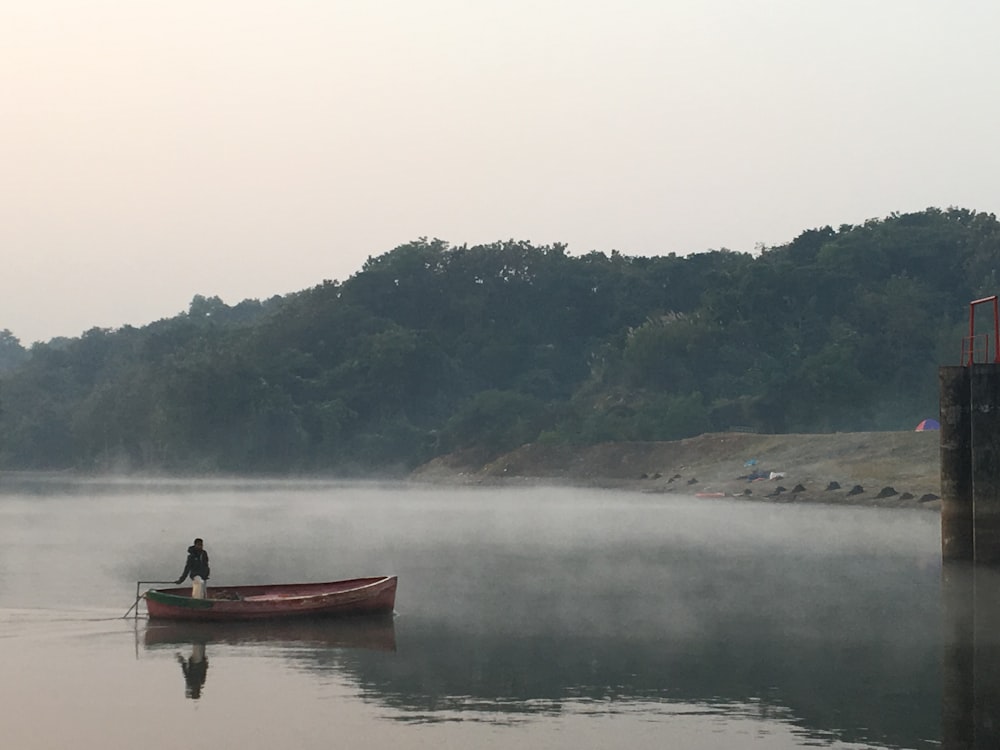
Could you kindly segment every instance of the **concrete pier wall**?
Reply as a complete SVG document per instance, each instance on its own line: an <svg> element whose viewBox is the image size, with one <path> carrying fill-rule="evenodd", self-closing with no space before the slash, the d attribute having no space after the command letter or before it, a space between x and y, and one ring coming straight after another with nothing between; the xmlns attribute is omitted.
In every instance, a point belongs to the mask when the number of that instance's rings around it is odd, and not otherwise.
<svg viewBox="0 0 1000 750"><path fill-rule="evenodd" d="M970 368L961 366L948 366L939 369L940 393L940 420L941 522L942 560L947 561L974 561L972 439Z"/></svg>
<svg viewBox="0 0 1000 750"><path fill-rule="evenodd" d="M993 564L1000 563L1000 364L977 364L968 368L970 372L972 483L974 548L974 559L976 563Z"/></svg>

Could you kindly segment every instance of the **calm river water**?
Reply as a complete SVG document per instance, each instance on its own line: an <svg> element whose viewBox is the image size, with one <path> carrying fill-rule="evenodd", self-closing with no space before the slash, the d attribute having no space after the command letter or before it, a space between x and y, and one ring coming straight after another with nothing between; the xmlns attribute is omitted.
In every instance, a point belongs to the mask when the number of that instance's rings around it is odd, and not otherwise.
<svg viewBox="0 0 1000 750"><path fill-rule="evenodd" d="M0 736L5 747L134 749L394 747L531 748L937 748L966 731L954 708L974 707L972 641L955 638L969 619L947 617L939 556L939 520L936 513L787 505L552 488L488 489L307 482L26 481L0 475ZM135 598L136 581L175 579L194 536L205 538L215 584L327 580L392 573L400 576L395 618L322 622L297 625L193 628L121 618Z"/></svg>

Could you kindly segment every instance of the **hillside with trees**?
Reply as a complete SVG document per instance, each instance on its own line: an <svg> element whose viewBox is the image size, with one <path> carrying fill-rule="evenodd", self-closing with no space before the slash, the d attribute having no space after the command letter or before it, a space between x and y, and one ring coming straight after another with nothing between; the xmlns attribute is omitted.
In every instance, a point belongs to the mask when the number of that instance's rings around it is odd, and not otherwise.
<svg viewBox="0 0 1000 750"><path fill-rule="evenodd" d="M402 473L438 455L463 450L487 458L525 443L590 444L599 442L672 440L733 428L763 433L901 430L937 412L937 367L959 362L970 300L999 292L1000 227L994 215L959 209L930 209L851 225L806 230L789 243L752 254L720 250L684 256L632 257L615 252L570 256L564 246L511 241L469 247L424 238L370 259L347 281L328 281L291 295L229 306L216 297L195 296L187 312L140 328L100 329L23 348L9 331L0 332L0 468L297 474L378 475Z"/></svg>

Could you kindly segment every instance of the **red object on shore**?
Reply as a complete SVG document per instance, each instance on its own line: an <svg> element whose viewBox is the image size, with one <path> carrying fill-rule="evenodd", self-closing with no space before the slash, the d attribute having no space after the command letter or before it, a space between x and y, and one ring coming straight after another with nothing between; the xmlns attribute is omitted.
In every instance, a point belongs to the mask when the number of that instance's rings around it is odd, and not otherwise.
<svg viewBox="0 0 1000 750"><path fill-rule="evenodd" d="M393 611L397 584L396 575L329 582L217 587L209 586L209 598L197 599L191 597L191 587L160 589L150 589L143 594L150 619L160 619L206 621L229 621L389 613Z"/></svg>

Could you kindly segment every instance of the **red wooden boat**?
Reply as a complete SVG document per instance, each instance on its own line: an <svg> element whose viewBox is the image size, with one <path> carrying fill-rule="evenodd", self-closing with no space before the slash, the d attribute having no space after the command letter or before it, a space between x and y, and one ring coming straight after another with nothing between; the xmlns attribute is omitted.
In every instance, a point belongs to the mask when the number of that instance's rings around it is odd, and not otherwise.
<svg viewBox="0 0 1000 750"><path fill-rule="evenodd" d="M209 621L225 621L370 614L393 611L397 584L397 576L387 576L320 583L301 583L245 586L209 587L207 599L191 598L191 587L151 589L143 594L150 619L163 619Z"/></svg>

